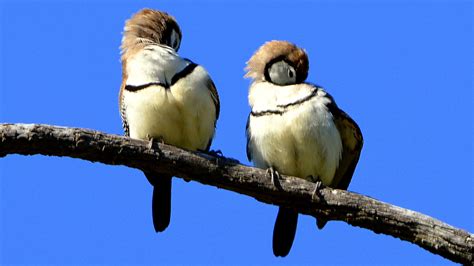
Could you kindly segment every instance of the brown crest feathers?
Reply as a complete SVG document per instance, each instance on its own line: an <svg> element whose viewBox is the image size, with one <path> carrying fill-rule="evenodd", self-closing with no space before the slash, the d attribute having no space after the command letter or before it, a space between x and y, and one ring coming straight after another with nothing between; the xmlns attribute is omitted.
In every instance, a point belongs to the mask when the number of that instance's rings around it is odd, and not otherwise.
<svg viewBox="0 0 474 266"><path fill-rule="evenodd" d="M307 77L309 66L308 56L304 50L289 42L273 40L265 43L258 49L248 61L245 69L247 72L245 77L254 79L255 80L265 80L265 68L268 63L277 58L282 58L282 60L286 60L292 63L297 72L298 82L303 82Z"/></svg>
<svg viewBox="0 0 474 266"><path fill-rule="evenodd" d="M126 54L135 48L140 48L148 44L162 44L166 42L166 38L168 38L174 28L181 38L181 31L174 17L164 12L150 9L142 9L131 17L125 24L121 47L122 59L123 61Z"/></svg>

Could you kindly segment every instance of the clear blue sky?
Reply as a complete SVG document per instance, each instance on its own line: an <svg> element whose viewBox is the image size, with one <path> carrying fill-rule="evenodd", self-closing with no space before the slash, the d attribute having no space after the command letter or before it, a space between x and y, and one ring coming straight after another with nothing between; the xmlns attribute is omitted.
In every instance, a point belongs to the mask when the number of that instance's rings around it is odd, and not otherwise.
<svg viewBox="0 0 474 266"><path fill-rule="evenodd" d="M324 87L334 96L338 104L356 120L364 133L365 145L350 190L435 217L455 226L474 232L473 109L473 4L467 1L290 1L266 2L234 1L224 4L217 1L176 2L172 1L127 2L123 1L15 1L0 2L0 122L42 123L95 129L114 134L123 134L116 100L121 79L119 48L124 20L143 7L161 9L174 15L184 31L180 54L206 67L214 80L221 98L221 114L213 147L246 164L244 127L249 110L247 99L249 81L243 78L245 62L263 42L274 39L289 40L307 49L310 60L309 80ZM192 182L174 179L172 221L164 234L154 234L151 217L151 187L140 171L120 166L110 166L67 158L13 155L0 159L1 250L0 264L64 263L147 264L244 264L450 264L450 262L407 242L339 222L330 222L323 231L316 230L314 219L307 216L300 217L296 238L290 255L284 259L273 258L271 238L277 207L258 202L252 198Z"/></svg>

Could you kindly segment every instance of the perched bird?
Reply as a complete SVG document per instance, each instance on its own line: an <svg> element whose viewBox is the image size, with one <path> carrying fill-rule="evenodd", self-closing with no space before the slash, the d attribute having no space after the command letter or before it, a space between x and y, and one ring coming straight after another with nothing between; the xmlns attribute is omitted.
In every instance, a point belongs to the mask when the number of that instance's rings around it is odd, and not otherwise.
<svg viewBox="0 0 474 266"><path fill-rule="evenodd" d="M284 41L270 41L260 47L247 63L245 76L252 79L248 98L251 109L247 124L247 156L257 167L269 169L275 184L279 184L279 173L298 177L334 188L347 189L359 158L363 143L362 134L357 124L337 106L333 98L321 87L305 82L308 74L309 64L305 51L291 43ZM298 214L293 208L279 207L273 233L273 251L275 256L285 256L289 253L295 236ZM325 225L326 221L320 219L316 222L320 229Z"/></svg>
<svg viewBox="0 0 474 266"><path fill-rule="evenodd" d="M208 151L214 135L216 123L219 115L219 98L216 88L207 71L201 66L181 57L177 53L182 37L181 30L173 17L164 12L148 9L143 9L131 17L125 24L121 46L122 80L119 97L119 106L125 134L131 138L154 141L159 141L190 150L197 150ZM169 226L171 210L171 191L172 177L145 172L146 177L153 186L152 212L155 231L162 232Z"/></svg>

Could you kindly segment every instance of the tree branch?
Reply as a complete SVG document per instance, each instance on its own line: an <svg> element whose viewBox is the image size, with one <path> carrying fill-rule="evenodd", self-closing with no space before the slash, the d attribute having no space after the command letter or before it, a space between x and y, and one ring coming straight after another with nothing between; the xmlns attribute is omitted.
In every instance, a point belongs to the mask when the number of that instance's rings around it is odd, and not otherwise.
<svg viewBox="0 0 474 266"><path fill-rule="evenodd" d="M473 265L474 235L466 231L458 229L426 215L392 205L352 192L328 188L324 188L314 197L315 184L299 178L284 176L281 182L282 188L276 188L266 174L265 170L242 165L232 159L217 157L202 153L186 151L169 145L154 143L152 148L147 141L136 140L121 136L107 134L92 130L77 128L71 128L34 124L0 124L0 158L10 154L18 154L27 155L40 154L52 156L65 156L113 165L123 165L141 170L158 172L192 180L247 195L265 203L292 207L301 213L330 220L344 221L349 224L392 236L415 244L431 252L442 256L455 262Z"/></svg>

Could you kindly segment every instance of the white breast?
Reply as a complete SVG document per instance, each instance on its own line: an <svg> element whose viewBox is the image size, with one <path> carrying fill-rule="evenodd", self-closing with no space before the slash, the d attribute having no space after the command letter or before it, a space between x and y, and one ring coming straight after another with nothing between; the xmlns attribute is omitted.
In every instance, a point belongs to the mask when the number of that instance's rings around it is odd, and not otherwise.
<svg viewBox="0 0 474 266"><path fill-rule="evenodd" d="M192 72L168 88L154 85L135 92L125 90L123 94L123 103L125 107L125 114L129 127L130 137L141 139L152 137L156 139L163 139L166 143L192 150L205 149L213 135L216 116L216 110L208 88L209 75L203 67L197 66ZM183 65L186 66L189 62L180 58L176 55L169 61L159 58L162 54L160 50L155 54L146 51L138 56L132 64L127 64L128 74L127 84L138 86L149 83L156 82L170 81L177 71L181 71Z"/></svg>
<svg viewBox="0 0 474 266"><path fill-rule="evenodd" d="M278 110L283 114L270 114L250 117L249 126L249 150L256 166L263 168L272 166L282 173L305 178L309 176L320 177L325 184L330 186L341 157L342 145L339 133L333 121L332 115L325 106L330 100L322 89L318 90L317 95L302 103L284 108L283 106L307 98L316 88L308 84L302 84L287 86L276 86L269 83L253 83L249 95L249 102L254 113L270 110Z"/></svg>
<svg viewBox="0 0 474 266"><path fill-rule="evenodd" d="M174 74L179 72L187 66L190 62L183 59L170 48L166 46L158 45L149 45L127 60L127 66L126 70L128 76L127 81L127 85L139 86L144 84L156 82L157 83L162 83L169 84Z"/></svg>

